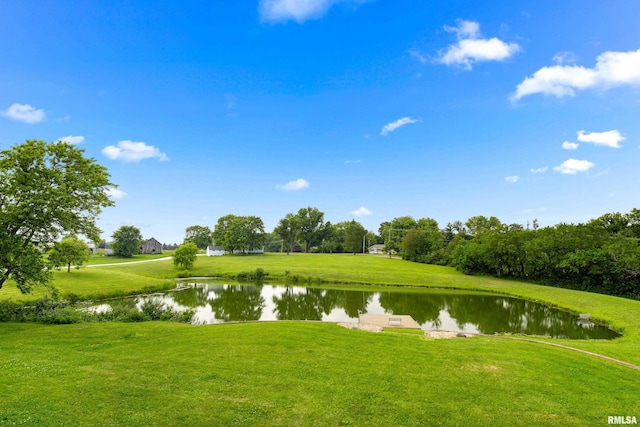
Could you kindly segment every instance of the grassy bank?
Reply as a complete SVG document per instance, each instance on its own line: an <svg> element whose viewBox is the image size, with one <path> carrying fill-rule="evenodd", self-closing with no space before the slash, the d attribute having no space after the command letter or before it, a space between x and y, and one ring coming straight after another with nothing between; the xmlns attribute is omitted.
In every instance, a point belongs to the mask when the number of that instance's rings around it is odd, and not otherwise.
<svg viewBox="0 0 640 427"><path fill-rule="evenodd" d="M3 332L0 386L5 394L0 403L0 423L20 425L320 425L604 425L609 414L637 414L640 409L637 398L640 393L640 373L583 355L527 343L487 338L427 340L414 336L370 333L345 329L331 324L288 322L280 323L257 323L198 327L176 324L86 324L59 326L24 324L1 324Z"/></svg>

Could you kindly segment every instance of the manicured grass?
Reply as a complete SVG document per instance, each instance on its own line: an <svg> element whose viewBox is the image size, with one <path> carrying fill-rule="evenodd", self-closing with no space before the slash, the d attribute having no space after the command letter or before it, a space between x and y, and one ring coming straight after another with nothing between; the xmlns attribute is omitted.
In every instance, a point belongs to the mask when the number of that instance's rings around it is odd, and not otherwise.
<svg viewBox="0 0 640 427"><path fill-rule="evenodd" d="M345 329L331 324L291 322L198 326L161 323L51 326L28 324L0 324L0 387L6 396L0 400L0 423L46 425L444 425L605 425L608 415L640 415L640 372L588 355L539 344L488 337L432 341L410 334L370 333ZM231 276L261 268L270 275L266 279L293 277L336 282L339 287L356 284L421 286L494 291L542 301L609 321L626 335L613 341L547 340L605 355L640 365L640 302L608 296L485 277L464 276L453 269L375 256L304 254L198 258L190 276ZM169 261L90 268L56 273L55 281L62 293L90 296L128 293L173 285L179 273ZM0 297L18 298L11 285L4 285Z"/></svg>
<svg viewBox="0 0 640 427"><path fill-rule="evenodd" d="M3 339L0 343L0 388L4 393L0 405L0 422L9 425L132 425L321 425L510 425L605 425L610 414L639 414L640 372L582 355L535 344L480 337L448 340L428 340L410 335L376 334L345 329L333 324L290 322L216 325L200 327L153 322L141 324L84 324L60 326L2 324Z"/></svg>

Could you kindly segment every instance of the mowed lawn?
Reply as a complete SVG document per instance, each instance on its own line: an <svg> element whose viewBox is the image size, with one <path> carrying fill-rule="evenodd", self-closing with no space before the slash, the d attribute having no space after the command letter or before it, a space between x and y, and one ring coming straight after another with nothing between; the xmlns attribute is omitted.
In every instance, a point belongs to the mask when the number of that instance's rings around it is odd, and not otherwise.
<svg viewBox="0 0 640 427"><path fill-rule="evenodd" d="M141 324L81 324L56 326L32 324L0 324L0 391L0 424L13 425L605 425L609 415L640 416L640 372L596 357L546 345L488 337L436 341L409 334L373 333L346 329L333 324L301 322L254 323L201 326L150 322ZM602 354L640 365L640 302L619 298L485 277L465 276L450 268L418 264L379 256L307 254L268 254L260 256L199 257L189 275L229 277L261 267L273 279L295 276L339 283L441 287L494 291L539 300L609 321L625 335L613 341L544 340ZM62 293L73 293L82 297L125 293L174 285L178 273L169 260L149 263L90 268L56 273L56 283ZM4 285L0 297L21 298L10 285Z"/></svg>

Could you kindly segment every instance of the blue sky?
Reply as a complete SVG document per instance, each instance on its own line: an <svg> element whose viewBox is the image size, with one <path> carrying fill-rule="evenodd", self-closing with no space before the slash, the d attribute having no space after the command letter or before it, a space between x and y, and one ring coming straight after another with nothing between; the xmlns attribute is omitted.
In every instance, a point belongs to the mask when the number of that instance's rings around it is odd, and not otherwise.
<svg viewBox="0 0 640 427"><path fill-rule="evenodd" d="M213 227L219 217L228 214L261 216L269 232L285 214L307 206L317 206L331 222L354 219L376 232L380 223L401 215L436 218L440 225L477 215L496 216L504 222L525 224L536 217L542 226L565 222L582 222L608 212L626 212L640 205L640 31L640 3L632 1L529 1L507 2L351 0L142 1L95 0L91 2L4 0L0 17L0 149L34 138L50 141L67 138L108 168L118 188L111 191L117 206L104 210L99 222L105 239L123 224L137 225L145 236L168 242L182 242L185 227L198 224Z"/></svg>

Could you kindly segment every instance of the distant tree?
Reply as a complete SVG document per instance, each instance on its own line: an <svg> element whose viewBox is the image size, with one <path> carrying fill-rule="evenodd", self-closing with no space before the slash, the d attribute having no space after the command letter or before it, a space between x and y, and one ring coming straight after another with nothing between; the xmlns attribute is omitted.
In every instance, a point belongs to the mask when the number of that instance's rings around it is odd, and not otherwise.
<svg viewBox="0 0 640 427"><path fill-rule="evenodd" d="M72 264L80 266L90 259L91 251L86 243L80 240L75 236L69 236L54 244L54 246L48 253L48 259L51 265L55 267L59 267L63 265L67 265L67 272L69 273Z"/></svg>
<svg viewBox="0 0 640 427"><path fill-rule="evenodd" d="M198 247L193 243L186 243L181 245L177 248L173 254L173 261L175 267L187 270L191 269L196 260L198 251Z"/></svg>
<svg viewBox="0 0 640 427"><path fill-rule="evenodd" d="M136 254L140 253L140 246L143 238L139 229L134 226L122 226L113 233L112 238L113 239L112 248L114 255L120 257L129 258Z"/></svg>
<svg viewBox="0 0 640 427"><path fill-rule="evenodd" d="M297 233L297 223L295 215L289 212L284 218L280 220L278 224L274 229L273 233L278 236L283 240L284 245L286 249L287 255L292 251L295 244L295 240Z"/></svg>
<svg viewBox="0 0 640 427"><path fill-rule="evenodd" d="M344 248L345 252L351 252L354 254L363 252L363 241L366 236L367 232L365 228L358 222L354 220L350 221L345 229L344 240Z"/></svg>
<svg viewBox="0 0 640 427"><path fill-rule="evenodd" d="M485 232L490 231L496 231L504 227L504 226L499 219L493 216L489 218L482 216L475 216L468 219L465 224L467 228L469 233L473 236L477 236Z"/></svg>
<svg viewBox="0 0 640 427"><path fill-rule="evenodd" d="M309 253L311 247L319 245L322 241L324 236L324 213L314 207L300 208L295 219L298 227L297 232L298 237L305 245L305 252Z"/></svg>
<svg viewBox="0 0 640 427"><path fill-rule="evenodd" d="M209 246L213 244L212 232L209 227L197 225L192 225L194 226L187 227L185 231L185 236L184 243L193 243L200 249L205 249Z"/></svg>
<svg viewBox="0 0 640 427"><path fill-rule="evenodd" d="M262 219L256 216L238 216L230 214L219 218L214 230L213 235L216 244L223 246L227 252L232 253L237 250L245 252L249 250L262 248L265 240L264 231L264 225Z"/></svg>
<svg viewBox="0 0 640 427"><path fill-rule="evenodd" d="M0 289L10 277L14 280L21 292L28 293L34 285L49 285L52 276L46 271L43 250L62 235L70 233L84 235L95 241L99 240L99 230L94 223L102 208L114 205L105 191L113 185L106 168L96 163L95 159L84 157L84 151L64 142L48 143L37 140L29 140L24 143L0 152Z"/></svg>

